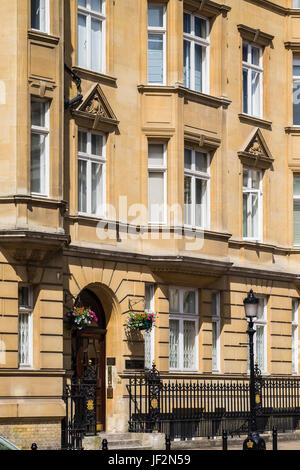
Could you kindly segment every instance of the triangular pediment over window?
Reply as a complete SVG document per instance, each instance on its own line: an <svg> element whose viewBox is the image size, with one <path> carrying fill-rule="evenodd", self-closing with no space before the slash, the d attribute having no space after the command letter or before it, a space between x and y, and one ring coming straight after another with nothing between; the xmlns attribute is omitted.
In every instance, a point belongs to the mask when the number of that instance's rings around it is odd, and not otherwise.
<svg viewBox="0 0 300 470"><path fill-rule="evenodd" d="M268 147L260 129L256 129L250 136L247 140L242 151L238 152L238 155L244 165L260 168L263 169L271 168L274 161L274 159Z"/></svg>
<svg viewBox="0 0 300 470"><path fill-rule="evenodd" d="M104 93L99 84L91 88L88 93L84 96L82 101L78 108L72 111L72 113L79 125L92 129L107 132L111 132L115 131L119 123Z"/></svg>

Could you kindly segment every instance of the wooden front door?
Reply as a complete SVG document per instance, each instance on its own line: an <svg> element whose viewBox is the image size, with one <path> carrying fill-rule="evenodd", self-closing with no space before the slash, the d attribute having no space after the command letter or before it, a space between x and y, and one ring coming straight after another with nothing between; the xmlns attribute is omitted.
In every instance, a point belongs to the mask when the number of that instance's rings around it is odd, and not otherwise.
<svg viewBox="0 0 300 470"><path fill-rule="evenodd" d="M85 289L80 295L79 300L82 305L86 307L90 307L96 314L98 318L98 323L93 323L85 329L77 331L75 341L76 346L75 361L75 372L78 378L82 379L89 364L91 364L95 367L96 375L96 409L97 431L101 431L105 430L105 401L106 397L105 368L106 361L105 358L105 337L106 333L105 324L105 318L101 303L95 294Z"/></svg>

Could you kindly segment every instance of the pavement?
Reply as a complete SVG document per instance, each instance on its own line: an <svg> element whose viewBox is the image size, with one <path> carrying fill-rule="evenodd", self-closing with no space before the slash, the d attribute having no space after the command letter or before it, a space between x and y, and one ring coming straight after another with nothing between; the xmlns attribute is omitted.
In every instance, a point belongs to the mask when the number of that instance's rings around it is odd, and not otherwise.
<svg viewBox="0 0 300 470"><path fill-rule="evenodd" d="M173 441L171 445L171 450L179 450L181 449L186 451L190 450L217 451L222 451L222 438L218 438L214 439L197 439L190 441ZM277 446L277 451L284 451L288 450L295 451L300 451L300 430L295 432L287 433L278 433ZM241 451L243 448L243 443L247 436L233 437L228 436L227 445L227 450L232 451L236 450ZM273 450L272 434L262 434L261 437L266 441L266 450Z"/></svg>

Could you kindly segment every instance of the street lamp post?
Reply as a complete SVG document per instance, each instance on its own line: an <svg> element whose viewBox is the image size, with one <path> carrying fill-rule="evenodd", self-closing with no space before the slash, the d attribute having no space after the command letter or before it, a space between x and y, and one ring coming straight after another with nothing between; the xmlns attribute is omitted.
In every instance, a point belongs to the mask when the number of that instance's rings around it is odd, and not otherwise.
<svg viewBox="0 0 300 470"><path fill-rule="evenodd" d="M248 319L248 326L247 333L249 337L249 348L250 370L250 419L248 435L247 439L243 442L243 450L265 450L266 448L265 441L260 437L257 429L256 408L256 380L254 362L254 354L253 339L255 332L253 319L257 316L258 310L258 298L255 297L252 288L244 302L245 314Z"/></svg>

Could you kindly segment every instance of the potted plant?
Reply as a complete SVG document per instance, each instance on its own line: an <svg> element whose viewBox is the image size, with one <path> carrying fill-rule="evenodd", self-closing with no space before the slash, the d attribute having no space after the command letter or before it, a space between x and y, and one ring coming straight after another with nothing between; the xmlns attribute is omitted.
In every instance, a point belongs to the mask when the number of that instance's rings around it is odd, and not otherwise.
<svg viewBox="0 0 300 470"><path fill-rule="evenodd" d="M131 330L147 330L151 329L155 322L157 317L155 313L149 313L145 312L141 313L130 312L127 320L126 327Z"/></svg>
<svg viewBox="0 0 300 470"><path fill-rule="evenodd" d="M92 311L90 307L77 307L75 305L71 311L67 313L67 316L73 326L77 329L83 329L83 328L88 326L93 322L98 322L98 319L94 311Z"/></svg>

